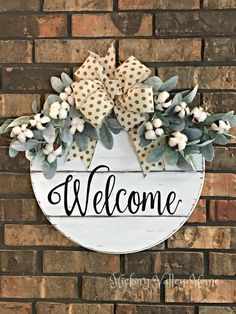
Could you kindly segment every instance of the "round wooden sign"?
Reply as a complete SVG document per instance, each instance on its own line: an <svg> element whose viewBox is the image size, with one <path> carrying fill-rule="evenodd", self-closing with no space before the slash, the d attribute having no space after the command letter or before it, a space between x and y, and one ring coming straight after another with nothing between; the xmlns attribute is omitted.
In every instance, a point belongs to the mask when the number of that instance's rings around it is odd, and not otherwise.
<svg viewBox="0 0 236 314"><path fill-rule="evenodd" d="M40 207L50 222L63 234L72 241L91 250L107 253L131 253L141 251L154 246L168 238L182 226L193 210L200 196L204 178L204 162L201 155L196 155L197 172L185 172L175 167L167 166L165 171L152 171L144 178L137 158L129 142L128 135L123 131L119 135L115 136L114 147L111 151L106 150L99 141L89 170L86 169L79 159L66 163L62 160L59 161L58 171L53 179L49 180L45 179L40 169L31 166L31 179L34 192Z"/></svg>

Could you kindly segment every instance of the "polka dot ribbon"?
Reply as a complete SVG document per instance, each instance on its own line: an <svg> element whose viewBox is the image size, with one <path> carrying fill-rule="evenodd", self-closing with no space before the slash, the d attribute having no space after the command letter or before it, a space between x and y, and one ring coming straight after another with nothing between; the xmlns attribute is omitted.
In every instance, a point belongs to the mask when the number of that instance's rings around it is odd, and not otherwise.
<svg viewBox="0 0 236 314"><path fill-rule="evenodd" d="M145 120L145 113L154 112L153 95L152 88L141 83L151 75L150 70L133 56L130 57L116 69L115 47L112 43L105 57L101 57L91 51L89 56L80 68L74 73L75 81L72 85L74 91L76 108L80 110L84 116L86 120L96 128L100 126L104 118L114 109L117 118L123 128L128 132L136 150L143 172L146 173L150 170L150 165L146 162L146 158L148 151L147 147L145 150L138 145L138 138L137 129L138 125ZM83 152L73 143L68 155L69 160L78 157L82 159L86 167L89 167L96 145L92 140L87 151Z"/></svg>

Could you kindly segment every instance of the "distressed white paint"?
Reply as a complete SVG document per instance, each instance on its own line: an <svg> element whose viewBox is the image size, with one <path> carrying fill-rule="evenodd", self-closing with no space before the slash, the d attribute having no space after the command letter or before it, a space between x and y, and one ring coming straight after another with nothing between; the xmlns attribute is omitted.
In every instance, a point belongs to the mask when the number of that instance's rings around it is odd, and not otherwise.
<svg viewBox="0 0 236 314"><path fill-rule="evenodd" d="M115 253L129 253L143 250L158 244L166 239L181 227L191 213L199 199L204 178L204 163L201 156L195 156L198 172L185 172L175 167L166 167L165 171L159 171L151 172L144 178L140 168L139 163L125 132L115 136L115 142L113 150L109 151L104 148L100 143L98 143L90 169L87 171L80 160L74 160L66 164L62 159L59 163L58 171L55 177L51 180L46 180L40 170L41 169L31 167L31 179L35 195L42 210L52 224L62 233L76 243L87 248L100 252ZM108 202L114 203L115 192L121 188L126 188L128 196L131 191L146 192L154 192L158 190L162 192L162 201L164 202L168 193L172 190L176 192L178 197L183 201L178 208L175 215L171 216L166 213L162 216L156 216L156 209L148 209L144 212L139 212L133 216L126 211L123 215L115 211L113 217L107 217L104 211L100 217L96 216L90 203L85 217L80 217L78 209L75 209L72 216L68 217L65 213L62 201L56 206L49 203L47 197L50 190L57 185L65 180L67 175L71 174L81 182L81 189L79 193L81 205L85 204L85 193L89 174L97 165L106 165L110 167L110 172L102 171L94 176L90 192L91 196L99 190L104 191L104 185L109 175L114 174L116 178L116 182L113 193ZM127 201L127 197L121 197L121 204L125 207ZM71 190L69 190L69 198L71 202L74 197Z"/></svg>

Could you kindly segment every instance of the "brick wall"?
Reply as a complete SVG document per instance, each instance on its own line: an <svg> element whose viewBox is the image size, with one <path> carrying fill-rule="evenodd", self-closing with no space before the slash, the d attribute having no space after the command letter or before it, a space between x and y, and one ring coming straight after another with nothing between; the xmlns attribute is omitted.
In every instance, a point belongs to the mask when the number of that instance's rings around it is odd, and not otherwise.
<svg viewBox="0 0 236 314"><path fill-rule="evenodd" d="M0 219L1 223L0 252L0 314L82 314L86 313L109 314L154 314L195 314L228 314L236 313L232 303L236 301L234 280L236 261L235 249L236 191L236 146L217 147L215 161L207 165L206 178L201 201L185 226L167 241L145 252L123 256L97 254L76 246L55 230L46 220L35 202L29 177L29 166L22 156L12 160L7 156L8 137L0 137ZM103 54L115 38L120 60L132 53L164 79L178 72L180 79L178 88L183 89L198 83L200 87L197 102L208 104L208 108L217 112L235 109L236 83L236 0L118 0L11 0L0 0L0 59L1 67L0 118L27 114L31 112L31 101L35 100L42 104L46 93L50 92L49 79L51 75L57 75L63 70L72 73L74 67L84 61L89 49ZM135 273L136 277L151 279L154 274L161 276L167 272L180 281L173 282L167 275L159 287L157 280L150 280L148 290L143 279L138 285L130 285L127 281L119 288L110 288L110 276L113 272L128 275ZM193 281L193 275L202 279Z"/></svg>

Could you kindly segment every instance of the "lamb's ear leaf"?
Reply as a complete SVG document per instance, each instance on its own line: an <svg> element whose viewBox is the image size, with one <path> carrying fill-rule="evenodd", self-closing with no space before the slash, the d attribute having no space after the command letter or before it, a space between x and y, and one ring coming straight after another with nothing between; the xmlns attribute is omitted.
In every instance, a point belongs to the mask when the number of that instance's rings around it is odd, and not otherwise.
<svg viewBox="0 0 236 314"><path fill-rule="evenodd" d="M55 176L57 168L57 159L52 163L48 163L48 161L44 160L42 163L42 170L44 175L46 179L51 179Z"/></svg>
<svg viewBox="0 0 236 314"><path fill-rule="evenodd" d="M203 133L203 131L201 129L197 128L185 127L185 130L184 128L183 132L188 138L189 142L190 142L200 139Z"/></svg>
<svg viewBox="0 0 236 314"><path fill-rule="evenodd" d="M41 163L45 160L45 156L42 151L38 151L36 155L35 156L32 161L32 165L38 165L43 164Z"/></svg>
<svg viewBox="0 0 236 314"><path fill-rule="evenodd" d="M84 128L83 133L89 137L90 139L95 140L97 141L98 139L98 134L96 130L90 123L86 122L84 126Z"/></svg>
<svg viewBox="0 0 236 314"><path fill-rule="evenodd" d="M82 151L86 151L88 147L88 141L89 143L88 139L89 140L88 136L83 133L76 132L74 136L74 140L77 145Z"/></svg>
<svg viewBox="0 0 236 314"><path fill-rule="evenodd" d="M166 152L165 147L164 145L159 145L161 146L157 146L148 154L147 158L147 162L150 163L154 163L159 161L164 157L165 153Z"/></svg>
<svg viewBox="0 0 236 314"><path fill-rule="evenodd" d="M65 89L65 85L63 83L60 78L53 76L51 78L51 85L54 90L59 93L60 93Z"/></svg>
<svg viewBox="0 0 236 314"><path fill-rule="evenodd" d="M35 153L29 150L26 150L25 152L25 156L27 160L32 161L34 159L35 155Z"/></svg>
<svg viewBox="0 0 236 314"><path fill-rule="evenodd" d="M196 85L191 92L187 94L187 95L183 97L182 101L187 103L187 104L191 103L194 99L197 93L198 87L198 85Z"/></svg>
<svg viewBox="0 0 236 314"><path fill-rule="evenodd" d="M66 87L69 86L71 86L73 83L73 81L67 73L63 72L61 74L61 78L63 83Z"/></svg>
<svg viewBox="0 0 236 314"><path fill-rule="evenodd" d="M10 128L20 125L24 124L28 124L31 118L31 116L22 116L20 117L19 117L15 119L9 124L8 128Z"/></svg>
<svg viewBox="0 0 236 314"><path fill-rule="evenodd" d="M151 143L153 141L149 139L146 139L144 134L141 134L140 136L140 140L139 144L141 147L145 147Z"/></svg>
<svg viewBox="0 0 236 314"><path fill-rule="evenodd" d="M153 89L153 93L156 94L163 83L161 79L160 78L156 76L151 76L153 77L149 77L147 80L146 79L143 83L152 87Z"/></svg>
<svg viewBox="0 0 236 314"><path fill-rule="evenodd" d="M34 139L30 139L28 140L24 143L21 142L17 140L11 142L10 146L12 146L10 147L17 151L24 151L32 149L37 147L38 145L38 141Z"/></svg>
<svg viewBox="0 0 236 314"><path fill-rule="evenodd" d="M68 144L69 147L70 145L71 144L73 140L73 136L70 132L70 128L66 127L64 127L60 133L60 138L63 142Z"/></svg>
<svg viewBox="0 0 236 314"><path fill-rule="evenodd" d="M208 143L210 144L200 147L200 151L203 156L207 161L211 162L213 160L214 156L214 148L212 144L213 143Z"/></svg>
<svg viewBox="0 0 236 314"><path fill-rule="evenodd" d="M228 117L228 122L230 123L231 127L232 127L236 126L236 115L232 115L229 119Z"/></svg>
<svg viewBox="0 0 236 314"><path fill-rule="evenodd" d="M187 158L182 154L179 152L179 156L178 160L177 165L180 169L182 169L186 171L191 171L195 170L192 162L189 161L192 159Z"/></svg>
<svg viewBox="0 0 236 314"><path fill-rule="evenodd" d="M169 119L169 126L172 130L180 132L185 128L185 121L177 116L170 116Z"/></svg>
<svg viewBox="0 0 236 314"><path fill-rule="evenodd" d="M32 111L36 114L37 114L39 110L39 106L37 102L34 100L32 103L31 108L32 106Z"/></svg>
<svg viewBox="0 0 236 314"><path fill-rule="evenodd" d="M6 119L2 125L1 124L0 130L0 134L3 134L9 131L9 126L13 120L14 119L7 119L7 121Z"/></svg>
<svg viewBox="0 0 236 314"><path fill-rule="evenodd" d="M228 143L228 139L227 138L224 134L220 134L214 131L211 131L211 129L208 133L211 139L214 139L214 142L215 144L224 145Z"/></svg>
<svg viewBox="0 0 236 314"><path fill-rule="evenodd" d="M43 137L46 141L48 143L54 143L55 141L56 136L54 127L50 124L48 124L46 129L43 132Z"/></svg>
<svg viewBox="0 0 236 314"><path fill-rule="evenodd" d="M179 157L179 156L178 152L174 150L167 146L166 147L165 160L168 165L176 165L178 161Z"/></svg>
<svg viewBox="0 0 236 314"><path fill-rule="evenodd" d="M16 150L11 147L11 144L9 147L9 156L12 158L16 157L18 155L19 151Z"/></svg>
<svg viewBox="0 0 236 314"><path fill-rule="evenodd" d="M203 147L213 142L215 139L210 139L212 140L208 140L202 143L198 144L198 147Z"/></svg>
<svg viewBox="0 0 236 314"><path fill-rule="evenodd" d="M104 122L103 122L99 130L99 136L102 143L108 150L111 150L113 148L114 142L113 137L106 123Z"/></svg>
<svg viewBox="0 0 236 314"><path fill-rule="evenodd" d="M48 96L43 106L43 110L49 111L51 104L53 104L55 102L60 101L60 97L57 95L52 94Z"/></svg>
<svg viewBox="0 0 236 314"><path fill-rule="evenodd" d="M176 86L178 82L178 76L174 76L164 82L161 86L160 85L159 91L169 91L173 90Z"/></svg>

